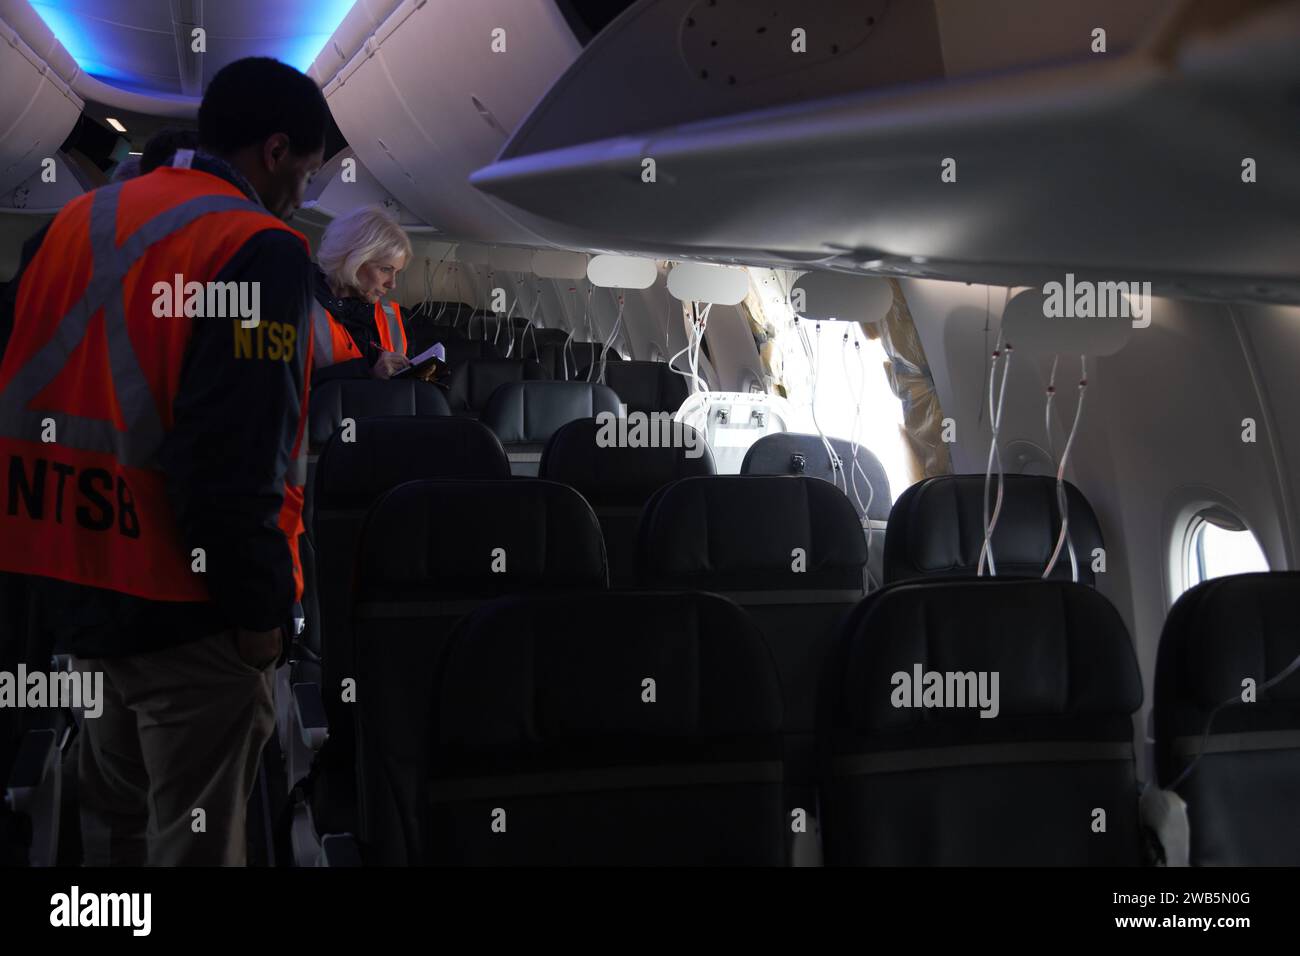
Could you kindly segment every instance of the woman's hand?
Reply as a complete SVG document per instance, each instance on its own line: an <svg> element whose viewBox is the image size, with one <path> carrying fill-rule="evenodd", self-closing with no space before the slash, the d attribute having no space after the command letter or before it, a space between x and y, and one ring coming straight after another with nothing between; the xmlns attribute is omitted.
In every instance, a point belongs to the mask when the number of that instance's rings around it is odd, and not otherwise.
<svg viewBox="0 0 1300 956"><path fill-rule="evenodd" d="M395 352L383 351L371 371L372 378L383 380L390 379L393 375L409 366L410 362L405 355Z"/></svg>

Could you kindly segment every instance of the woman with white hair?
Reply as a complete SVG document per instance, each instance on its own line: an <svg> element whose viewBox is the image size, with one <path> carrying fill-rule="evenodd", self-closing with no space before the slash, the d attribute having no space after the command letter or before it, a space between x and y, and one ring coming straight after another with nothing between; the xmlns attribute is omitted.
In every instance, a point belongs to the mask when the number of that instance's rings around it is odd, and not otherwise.
<svg viewBox="0 0 1300 956"><path fill-rule="evenodd" d="M396 221L381 206L363 207L329 223L316 256L318 266L315 286L313 383L337 377L371 377L383 380L408 367L406 334L399 305L384 300L395 286L397 275L413 257L410 241Z"/></svg>

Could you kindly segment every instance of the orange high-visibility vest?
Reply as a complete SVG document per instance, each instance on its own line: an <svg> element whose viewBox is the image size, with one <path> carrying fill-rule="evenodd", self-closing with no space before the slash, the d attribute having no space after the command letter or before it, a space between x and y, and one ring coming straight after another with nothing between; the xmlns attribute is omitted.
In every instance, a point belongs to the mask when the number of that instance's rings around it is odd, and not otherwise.
<svg viewBox="0 0 1300 956"><path fill-rule="evenodd" d="M315 369L324 368L346 361L363 357L351 335L341 322L337 321L326 309L313 299L312 308L312 320L314 345L313 362Z"/></svg>
<svg viewBox="0 0 1300 956"><path fill-rule="evenodd" d="M176 281L204 283L206 304L220 299L222 286L213 280L248 239L265 229L281 229L303 238L220 177L195 170L165 167L146 176L103 188L73 200L59 213L22 279L16 305L16 322L0 371L0 570L48 577L160 601L209 601L203 568L182 541L156 455L173 422L173 409L193 322L233 321L235 361L304 361L301 408L279 521L293 557L298 598L303 588L298 552L306 461L307 386L311 368L312 330L275 319L247 329L238 318L187 317L173 295L159 295Z"/></svg>
<svg viewBox="0 0 1300 956"><path fill-rule="evenodd" d="M316 368L322 368L353 359L361 358L362 354L346 327L318 302L314 302L312 316L315 343L314 362ZM399 305L395 303L387 303L380 301L375 304L375 321L380 345L384 350L406 354L407 340Z"/></svg>
<svg viewBox="0 0 1300 956"><path fill-rule="evenodd" d="M396 302L384 302L380 299L375 306L375 320L380 343L385 350L405 355L407 348L407 341L400 309Z"/></svg>

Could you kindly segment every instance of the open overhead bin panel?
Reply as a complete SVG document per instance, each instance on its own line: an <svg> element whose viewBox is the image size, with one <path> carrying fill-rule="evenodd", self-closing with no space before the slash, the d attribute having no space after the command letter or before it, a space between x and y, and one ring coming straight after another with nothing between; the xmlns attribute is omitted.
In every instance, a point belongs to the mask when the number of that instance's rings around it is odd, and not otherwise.
<svg viewBox="0 0 1300 956"><path fill-rule="evenodd" d="M358 158L351 147L347 147L328 160L314 177L306 192L300 214L323 223L351 212L359 207L377 205L386 209L404 229L420 233L434 233L438 231L424 223L389 192Z"/></svg>
<svg viewBox="0 0 1300 956"><path fill-rule="evenodd" d="M999 0L979 5L933 0L853 4L643 0L595 37L505 145L496 162L475 172L470 181L531 230L556 244L668 257L804 266L1010 285L1043 283L1070 271L1085 277L1151 281L1156 294L1300 303L1300 136L1295 93L1300 84L1300 2L1151 0L1080 5L1058 0ZM855 11L862 24L835 20L840 7ZM793 52L802 28L808 53Z"/></svg>
<svg viewBox="0 0 1300 956"><path fill-rule="evenodd" d="M467 176L497 154L511 131L580 51L579 42L552 0L483 0L454 4L416 0L376 0L355 5L312 65L310 74L321 84L333 116L359 161L405 209L444 235L458 238L540 245L544 242L468 185Z"/></svg>
<svg viewBox="0 0 1300 956"><path fill-rule="evenodd" d="M74 127L85 104L64 78L75 73L76 68L47 31L40 37L33 28L30 42L6 20L0 17L0 22L0 115L0 204L9 209L53 210L82 191L72 171L57 150Z"/></svg>

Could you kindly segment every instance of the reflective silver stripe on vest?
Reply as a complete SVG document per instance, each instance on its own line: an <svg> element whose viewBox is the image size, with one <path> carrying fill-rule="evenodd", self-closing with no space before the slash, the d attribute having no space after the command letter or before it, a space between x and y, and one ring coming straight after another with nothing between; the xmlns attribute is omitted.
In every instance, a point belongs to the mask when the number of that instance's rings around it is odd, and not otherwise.
<svg viewBox="0 0 1300 956"><path fill-rule="evenodd" d="M1058 742L1026 742L911 749L841 756L834 759L834 776L849 776L994 765L1107 761L1130 761L1134 759L1133 743L1118 741L1062 741Z"/></svg>
<svg viewBox="0 0 1300 956"><path fill-rule="evenodd" d="M305 487L307 479L309 459L308 452L308 436L305 430L300 441L298 454L290 464L286 478L288 484L300 487Z"/></svg>
<svg viewBox="0 0 1300 956"><path fill-rule="evenodd" d="M57 443L71 449L108 453L126 467L150 468L164 432L152 393L129 337L121 284L132 267L148 249L206 214L237 210L264 211L245 197L211 195L196 197L164 211L144 223L119 246L115 241L118 204L123 183L97 189L93 194L89 234L92 256L91 277L84 294L61 318L51 339L27 360L0 395L0 436L31 441L39 440L45 418L55 422ZM91 319L102 307L109 354L112 385L127 430L118 432L112 421L28 408L33 399L55 379L84 338Z"/></svg>
<svg viewBox="0 0 1300 956"><path fill-rule="evenodd" d="M317 302L313 299L311 317L314 333L313 353L314 357L313 365L317 368L332 366L335 362L332 336L330 326L331 319L328 312Z"/></svg>
<svg viewBox="0 0 1300 956"><path fill-rule="evenodd" d="M389 339L394 351L404 351L402 344L402 325L391 302L379 301L379 305L387 321L389 332Z"/></svg>

